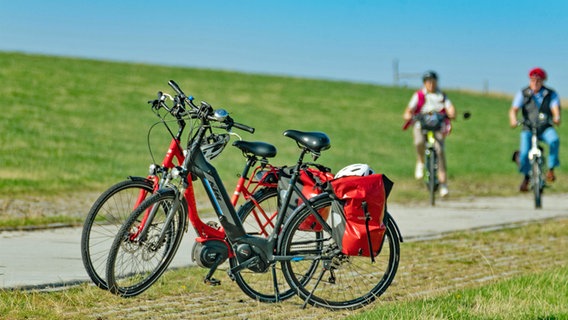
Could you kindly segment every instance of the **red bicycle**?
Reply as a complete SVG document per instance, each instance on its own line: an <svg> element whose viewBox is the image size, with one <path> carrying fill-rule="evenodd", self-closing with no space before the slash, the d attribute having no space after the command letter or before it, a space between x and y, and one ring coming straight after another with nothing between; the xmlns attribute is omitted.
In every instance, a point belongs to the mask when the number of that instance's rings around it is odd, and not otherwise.
<svg viewBox="0 0 568 320"><path fill-rule="evenodd" d="M184 149L180 144L186 124L183 117L186 113L182 99L178 95L174 98L159 91L157 99L149 102L160 121L151 127L150 131L158 124L164 124L172 138L161 165L151 164L148 177L132 176L112 186L100 195L91 208L84 222L81 243L82 260L89 277L98 287L107 290L108 285L104 277L110 247L120 228L134 209L149 196L168 183L168 173L185 160ZM242 196L247 202L248 210L244 210L241 218L246 230L250 230L251 234L268 235L273 225L272 221L277 211L277 168L269 164L268 158L274 157L277 152L276 148L268 143L237 140L232 144L241 150L246 159L245 166L235 188L231 201L234 207ZM224 149L230 138L229 133L217 134L210 129L210 135L201 142L201 149L208 161L216 158ZM193 259L200 266L210 268L213 262L209 259L212 255L209 247L197 241L193 249ZM224 238L224 231L214 223L195 221L197 228L205 235L210 233L217 237ZM173 117L178 126L178 131L174 134L169 125L169 115ZM205 281L215 284L219 283L208 275ZM175 102L171 109L165 102L169 98ZM186 102L193 104L193 97L187 97ZM252 128L246 127L246 131L253 132ZM191 108L198 108L194 104ZM252 174L248 176L253 167Z"/></svg>

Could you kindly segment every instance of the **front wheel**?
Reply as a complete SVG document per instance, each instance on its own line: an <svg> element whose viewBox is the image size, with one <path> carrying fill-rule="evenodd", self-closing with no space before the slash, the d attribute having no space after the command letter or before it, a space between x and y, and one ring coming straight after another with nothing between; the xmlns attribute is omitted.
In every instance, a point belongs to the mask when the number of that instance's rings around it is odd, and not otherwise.
<svg viewBox="0 0 568 320"><path fill-rule="evenodd" d="M369 257L355 256L348 256L340 253L332 235L326 231L320 232L322 237L313 237L313 232L306 232L299 226L312 215L308 207L302 206L286 224L284 228L279 246L279 254L296 257L283 263L283 269L284 275L291 287L296 289L300 297L310 304L331 309L356 309L368 304L384 293L394 279L398 266L400 252L399 239L396 227L387 212L384 221L386 228L381 251L373 263ZM332 206L333 200L329 196L323 195L309 201L317 211L326 208L333 210Z"/></svg>
<svg viewBox="0 0 568 320"><path fill-rule="evenodd" d="M136 296L147 290L165 271L174 257L182 238L187 217L187 205L183 199L175 212L170 212L176 200L176 191L169 189L158 191L136 208L118 232L110 250L107 264L106 273L109 290L114 293L126 297ZM147 228L146 236L140 235L143 225ZM150 211L156 211L152 221L148 217Z"/></svg>
<svg viewBox="0 0 568 320"><path fill-rule="evenodd" d="M108 287L105 278L106 267L108 254L113 241L122 225L127 219L131 213L141 202L147 195L152 193L153 189L153 185L152 181L142 178L133 178L117 183L105 191L94 203L86 217L84 222L81 240L81 251L83 264L89 276L96 285L101 288L106 290Z"/></svg>
<svg viewBox="0 0 568 320"><path fill-rule="evenodd" d="M532 187L534 195L534 203L536 209L542 208L542 192L544 184L542 173L541 166L538 160L532 162Z"/></svg>
<svg viewBox="0 0 568 320"><path fill-rule="evenodd" d="M431 206L435 206L435 194L437 187L437 182L436 157L436 153L434 149L429 149L426 153L426 161L427 169L426 167L427 175L427 184L429 192L429 198Z"/></svg>

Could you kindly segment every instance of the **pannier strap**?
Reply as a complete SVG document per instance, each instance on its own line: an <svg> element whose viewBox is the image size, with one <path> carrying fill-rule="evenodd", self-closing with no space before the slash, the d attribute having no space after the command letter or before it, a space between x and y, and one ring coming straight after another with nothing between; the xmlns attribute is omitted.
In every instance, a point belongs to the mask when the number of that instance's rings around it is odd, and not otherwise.
<svg viewBox="0 0 568 320"><path fill-rule="evenodd" d="M369 222L371 218L371 216L368 210L368 206L366 201L362 201L362 207L364 211L365 215L365 223L367 238L368 239L369 251L371 252L370 256L372 264L373 263L375 262L374 253L373 255L374 252L372 244L371 236L369 228ZM359 253L362 254L362 252Z"/></svg>

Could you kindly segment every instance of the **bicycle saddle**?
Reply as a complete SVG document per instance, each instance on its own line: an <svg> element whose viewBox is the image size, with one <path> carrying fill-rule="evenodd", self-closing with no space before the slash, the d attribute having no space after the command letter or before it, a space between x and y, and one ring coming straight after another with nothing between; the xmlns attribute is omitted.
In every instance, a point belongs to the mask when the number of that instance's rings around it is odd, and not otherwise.
<svg viewBox="0 0 568 320"><path fill-rule="evenodd" d="M305 132L294 130L287 130L282 134L285 136L293 139L300 145L305 147L311 151L316 153L320 153L321 151L326 150L330 148L330 139L325 133L321 132Z"/></svg>
<svg viewBox="0 0 568 320"><path fill-rule="evenodd" d="M245 153L251 153L255 155L268 158L275 157L277 151L276 147L270 144L263 142L251 142L247 141L237 140L232 145L240 149Z"/></svg>

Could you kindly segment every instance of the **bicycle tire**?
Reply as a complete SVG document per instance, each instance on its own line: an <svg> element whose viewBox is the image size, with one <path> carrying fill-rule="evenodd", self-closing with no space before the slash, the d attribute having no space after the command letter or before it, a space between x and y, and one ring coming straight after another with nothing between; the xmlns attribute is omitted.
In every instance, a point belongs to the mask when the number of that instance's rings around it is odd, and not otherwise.
<svg viewBox="0 0 568 320"><path fill-rule="evenodd" d="M107 291L108 287L105 278L107 259L112 243L122 225L127 219L135 207L136 203L141 191L151 193L153 189L152 181L144 178L133 178L120 182L112 186L102 193L92 206L84 221L81 239L81 253L83 264L87 273L96 286Z"/></svg>
<svg viewBox="0 0 568 320"><path fill-rule="evenodd" d="M285 300L295 295L295 291L291 288L282 276L280 278L276 275L280 273L281 269L280 264L274 264L268 272L262 273L257 273L247 269L241 271L235 274L235 280L237 284L243 292L253 299L262 302L271 303ZM276 218L278 207L278 203L277 199L278 193L276 188L265 188L255 192L252 198L258 203L258 206L251 200L244 203L237 212L239 217L248 235L266 237L272 233L274 225L269 222ZM237 258L234 257L229 260L231 268L235 267L239 264ZM274 283L276 283L278 290L275 290ZM260 205L261 210L257 209Z"/></svg>
<svg viewBox="0 0 568 320"><path fill-rule="evenodd" d="M542 208L542 189L544 184L542 175L541 166L538 160L533 161L532 166L532 187L534 195L534 204L536 209Z"/></svg>
<svg viewBox="0 0 568 320"><path fill-rule="evenodd" d="M399 262L400 250L398 235L389 215L385 215L386 230L381 251L372 264L370 257L348 256L338 253L337 246L331 234L322 230L323 238L319 240L319 244L311 243L304 238L305 233L299 227L304 220L311 215L309 208L303 205L285 225L279 245L279 254L287 256L300 254L300 253L313 255L312 260L293 259L295 260L283 262L283 269L284 275L290 286L296 289L298 294L306 303L330 309L357 309L370 303L385 292L395 277ZM324 194L310 200L311 205L317 210L331 206L334 200ZM313 267L314 261L318 266L318 272L311 274L312 278L307 280L297 276L309 274L304 270ZM322 281L327 268L327 274L334 276Z"/></svg>
<svg viewBox="0 0 568 320"><path fill-rule="evenodd" d="M132 297L142 293L158 280L160 276L164 273L174 257L182 238L187 218L187 204L183 199L170 224L164 225L167 215L176 196L176 192L171 189L163 189L154 194L143 202L139 207L134 210L128 219L122 226L114 241L109 253L106 276L109 289L112 293L125 297ZM147 209L157 205L158 209L148 232L147 240L131 239L131 230L138 230L137 226L144 217ZM166 229L166 236L163 242L158 244L154 242L161 231Z"/></svg>
<svg viewBox="0 0 568 320"><path fill-rule="evenodd" d="M429 195L429 199L431 206L435 206L436 179L436 154L435 150L431 150L426 154L427 158L427 162L428 182L427 180Z"/></svg>

